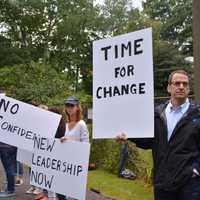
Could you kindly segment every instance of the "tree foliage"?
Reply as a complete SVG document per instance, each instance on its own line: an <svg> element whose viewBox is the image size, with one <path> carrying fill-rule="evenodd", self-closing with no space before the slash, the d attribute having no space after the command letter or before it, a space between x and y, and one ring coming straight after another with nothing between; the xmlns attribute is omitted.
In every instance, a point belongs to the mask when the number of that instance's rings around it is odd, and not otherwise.
<svg viewBox="0 0 200 200"><path fill-rule="evenodd" d="M69 81L67 81L65 77L65 73L59 73L53 68L49 65L32 63L26 64L16 65L10 68L8 67L4 67L0 69L0 82L1 88L5 90L8 96L11 96L22 101L27 102L35 101L39 103L44 103L48 105L59 105L63 103L63 99L70 94L70 89L69 89L71 85Z"/></svg>
<svg viewBox="0 0 200 200"><path fill-rule="evenodd" d="M25 52L23 55L19 53L14 54L19 57L16 62L11 63L11 65L25 63L25 60L38 62L39 61L48 64L52 64L56 70L61 71L65 70L67 73L67 79L74 79L73 86L75 90L79 89L79 82L81 81L83 86L82 89L86 89L91 92L91 85L89 90L88 87L91 83L92 52L92 41L97 37L96 32L96 25L98 27L96 9L94 9L91 0L70 1L72 2L61 0L50 0L46 1L40 0L18 0L12 1L2 0L0 3L0 23L3 27L4 33L2 33L5 39L9 40L10 44L9 51L14 52L15 47L21 52ZM0 65L2 66L10 60L7 60Z"/></svg>
<svg viewBox="0 0 200 200"><path fill-rule="evenodd" d="M171 69L182 67L184 55L191 52L191 0L179 0L181 1L169 0L164 1L158 0L147 0L144 4L143 12L133 8L131 0L105 0L104 5L100 5L94 6L92 0L80 0L76 1L56 0L1 0L0 5L0 68L5 66L12 67L17 71L17 66L28 66L33 62L50 66L59 74L65 74L65 78L70 84L70 91L84 93L92 96L92 41L129 32L148 27L153 27L154 68L155 70L155 91L156 95L163 95L162 88L165 83L167 68L169 73Z"/></svg>
<svg viewBox="0 0 200 200"><path fill-rule="evenodd" d="M112 36L121 34L126 32L126 28L131 10L133 10L132 3L132 1L130 0L105 0L104 3L105 4L101 6L102 14L102 18L104 19L104 23L103 25L105 28L105 33L108 35L112 35Z"/></svg>
<svg viewBox="0 0 200 200"><path fill-rule="evenodd" d="M162 22L161 38L177 45L180 47L184 48L185 52L186 53L190 53L191 56L192 54L192 1L190 0L178 0L180 1L172 0L164 0L166 1L158 0L147 0L144 4L144 11L151 19L156 20Z"/></svg>

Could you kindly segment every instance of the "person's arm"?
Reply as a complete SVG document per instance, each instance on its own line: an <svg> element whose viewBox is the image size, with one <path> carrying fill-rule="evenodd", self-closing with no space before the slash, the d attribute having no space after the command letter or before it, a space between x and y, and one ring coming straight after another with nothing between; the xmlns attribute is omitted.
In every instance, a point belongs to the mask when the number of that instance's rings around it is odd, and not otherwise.
<svg viewBox="0 0 200 200"><path fill-rule="evenodd" d="M122 134L117 135L116 139L119 141L124 141L128 140L135 143L137 147L145 149L152 149L153 142L153 138L127 138L127 135L124 133L120 133Z"/></svg>
<svg viewBox="0 0 200 200"><path fill-rule="evenodd" d="M86 124L82 119L80 126L80 141L83 142L89 142L89 132Z"/></svg>
<svg viewBox="0 0 200 200"><path fill-rule="evenodd" d="M128 140L135 143L137 147L145 149L152 149L153 142L153 138L129 138Z"/></svg>

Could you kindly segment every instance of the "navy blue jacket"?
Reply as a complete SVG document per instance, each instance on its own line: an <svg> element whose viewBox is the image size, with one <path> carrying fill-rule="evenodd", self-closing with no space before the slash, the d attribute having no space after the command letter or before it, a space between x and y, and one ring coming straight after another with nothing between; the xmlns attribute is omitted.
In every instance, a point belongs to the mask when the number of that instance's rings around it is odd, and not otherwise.
<svg viewBox="0 0 200 200"><path fill-rule="evenodd" d="M154 184L154 187L158 189L163 189L169 191L175 190L183 186L191 177L193 173L193 167L195 167L200 174L200 106L191 102L188 110L177 124L168 142L167 135L167 127L165 113L166 103L156 107L155 112L155 132L154 138L136 139L129 139L134 142L135 142L138 147L146 149L152 148L154 171L153 169L154 176L153 180Z"/></svg>

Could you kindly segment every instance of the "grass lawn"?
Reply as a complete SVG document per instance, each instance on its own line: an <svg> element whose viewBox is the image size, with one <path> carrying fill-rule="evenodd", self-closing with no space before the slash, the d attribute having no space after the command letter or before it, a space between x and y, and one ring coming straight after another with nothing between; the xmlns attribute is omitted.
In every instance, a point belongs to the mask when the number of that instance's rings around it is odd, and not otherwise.
<svg viewBox="0 0 200 200"><path fill-rule="evenodd" d="M88 178L88 189L93 188L100 191L103 195L114 198L118 200L153 200L153 196L152 187L148 185L145 185L144 181L138 180L129 180L118 178L117 175L111 174L105 171L99 170L95 170L93 171L89 171Z"/></svg>

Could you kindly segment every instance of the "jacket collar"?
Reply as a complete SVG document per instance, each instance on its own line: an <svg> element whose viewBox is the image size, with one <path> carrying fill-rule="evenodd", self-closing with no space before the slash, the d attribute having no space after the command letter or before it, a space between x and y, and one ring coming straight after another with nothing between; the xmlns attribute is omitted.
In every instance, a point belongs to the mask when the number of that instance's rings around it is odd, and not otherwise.
<svg viewBox="0 0 200 200"><path fill-rule="evenodd" d="M188 109L184 116L188 114L188 113L195 112L199 112L200 114L200 105L196 104L194 101L190 100L189 99L190 103L189 107ZM155 115L159 115L159 116L163 115L165 109L169 102L169 100L165 102L166 103L161 104L155 108Z"/></svg>

